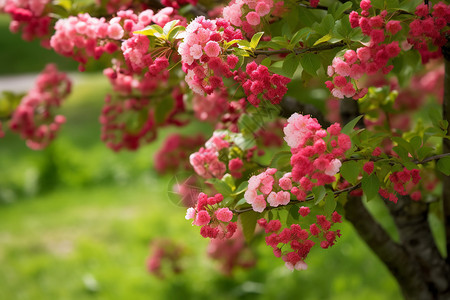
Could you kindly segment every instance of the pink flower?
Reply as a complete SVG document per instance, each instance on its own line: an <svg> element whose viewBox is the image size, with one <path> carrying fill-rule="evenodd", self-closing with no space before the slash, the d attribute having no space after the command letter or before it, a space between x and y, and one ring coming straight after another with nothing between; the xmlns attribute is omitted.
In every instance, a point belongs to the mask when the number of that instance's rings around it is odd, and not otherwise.
<svg viewBox="0 0 450 300"><path fill-rule="evenodd" d="M124 34L124 31L122 27L117 23L112 23L108 28L108 35L110 38L118 40L122 38Z"/></svg>
<svg viewBox="0 0 450 300"><path fill-rule="evenodd" d="M260 24L260 16L255 12L251 12L247 14L246 19L249 24L255 26L259 24Z"/></svg>
<svg viewBox="0 0 450 300"><path fill-rule="evenodd" d="M195 44L190 47L189 54L195 59L199 59L201 58L203 54L202 47L200 45L196 44Z"/></svg>
<svg viewBox="0 0 450 300"><path fill-rule="evenodd" d="M263 2L258 2L258 4L256 6L255 10L258 15L262 17L263 16L267 15L270 11L270 6Z"/></svg>
<svg viewBox="0 0 450 300"><path fill-rule="evenodd" d="M209 41L204 48L206 55L208 55L210 57L217 57L220 53L220 47L218 43L214 41Z"/></svg>
<svg viewBox="0 0 450 300"><path fill-rule="evenodd" d="M228 209L230 208L221 208L216 211L215 210L215 214L218 220L224 222L230 222L233 216L233 213Z"/></svg>
<svg viewBox="0 0 450 300"><path fill-rule="evenodd" d="M369 175L373 172L374 168L374 162L372 161L368 161L370 162L366 162L363 167L363 170Z"/></svg>
<svg viewBox="0 0 450 300"><path fill-rule="evenodd" d="M301 207L300 208L298 212L299 212L299 213L302 217L306 217L310 212L310 208L308 207L303 206Z"/></svg>
<svg viewBox="0 0 450 300"><path fill-rule="evenodd" d="M190 207L189 209L188 207L185 218L186 220L190 219L194 219L195 217L196 212L194 208Z"/></svg>
<svg viewBox="0 0 450 300"><path fill-rule="evenodd" d="M211 219L207 211L206 210L202 210L198 212L196 218L194 222L194 225L201 226L209 224L209 223Z"/></svg>

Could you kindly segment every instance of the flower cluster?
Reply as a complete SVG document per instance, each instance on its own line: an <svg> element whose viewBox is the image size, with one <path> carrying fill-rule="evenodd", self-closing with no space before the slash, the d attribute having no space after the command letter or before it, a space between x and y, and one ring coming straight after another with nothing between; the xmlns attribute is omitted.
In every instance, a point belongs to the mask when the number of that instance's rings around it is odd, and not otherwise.
<svg viewBox="0 0 450 300"><path fill-rule="evenodd" d="M274 255L283 259L287 268L291 270L303 270L307 269L307 265L304 261L308 255L311 249L316 243L312 239L314 238L320 240L320 246L325 249L334 245L336 238L341 236L339 229L335 231L330 230L333 224L341 222L341 217L337 212L333 212L329 220L323 215L316 215L317 222L311 224L308 229L304 229L298 224L293 224L288 228L282 229L282 223L278 220L274 220L268 221L265 219L258 220L258 224L263 227L267 235L265 239L267 245L273 248ZM302 208L300 214L303 217L308 216L309 210Z"/></svg>
<svg viewBox="0 0 450 300"><path fill-rule="evenodd" d="M198 201L195 207L188 208L186 215L186 220L192 219L194 220L192 224L197 226L201 226L200 234L204 237L214 239L228 239L233 236L237 229L237 222L230 222L233 218L233 213L229 208L225 207L221 208L219 204L223 201L223 194L217 194L213 197L208 197L205 193L200 193L198 197Z"/></svg>
<svg viewBox="0 0 450 300"><path fill-rule="evenodd" d="M143 99L129 98L125 100L119 99L108 94L105 99L105 103L100 118L100 122L102 126L101 133L101 138L106 144L110 148L116 152L124 148L130 150L137 150L142 141L149 142L155 140L157 136L156 127L153 110L149 109L149 100ZM141 116L139 124L136 124L137 116Z"/></svg>
<svg viewBox="0 0 450 300"><path fill-rule="evenodd" d="M417 169L407 170L409 169L404 168L404 171L394 172L388 177L393 186L394 191L403 196L407 195L411 193L411 198L416 201L421 200L421 195L420 191L411 192L412 189L419 184L420 179L421 179L419 170ZM387 189L380 188L379 193L382 197L387 199L397 204L398 198L394 193L390 193Z"/></svg>
<svg viewBox="0 0 450 300"><path fill-rule="evenodd" d="M197 150L205 141L204 137L200 134L196 136L183 136L178 134L174 134L168 137L167 137L163 145L160 149L155 155L154 159L155 163L155 168L159 173L174 172L181 169L188 170L190 169L189 159L189 155L193 150Z"/></svg>
<svg viewBox="0 0 450 300"><path fill-rule="evenodd" d="M283 190L286 186L283 182L283 178L287 178L288 175L279 180L279 184L281 188L279 192L274 191L274 186L275 180L274 176L277 170L273 168L270 168L265 171L257 175L251 177L248 182L248 187L244 195L246 202L252 205L253 210L259 212L263 212L266 207L268 202L270 206L275 207L282 205L287 205L290 201L290 192Z"/></svg>
<svg viewBox="0 0 450 300"><path fill-rule="evenodd" d="M256 262L256 258L254 254L249 247L246 242L242 230L238 229L236 232L231 238L227 239L211 239L207 249L208 256L217 261L221 262L221 266L222 272L226 275L231 275L233 270L237 267L250 268L254 266Z"/></svg>
<svg viewBox="0 0 450 300"><path fill-rule="evenodd" d="M236 27L241 27L243 31L247 33L248 36L252 36L255 32L255 28L259 26L262 22L261 18L267 18L271 16L280 16L282 12L282 8L285 2L281 1L275 2L272 0L235 0L230 2L230 4L223 9L223 17Z"/></svg>
<svg viewBox="0 0 450 300"><path fill-rule="evenodd" d="M211 138L205 143L205 147L200 148L198 152L191 154L189 158L191 164L198 175L204 178L210 178L214 177L220 179L225 173L226 169L226 165L219 160L219 151L222 149L227 148L231 145L225 139L225 133L219 133L215 132Z"/></svg>
<svg viewBox="0 0 450 300"><path fill-rule="evenodd" d="M223 51L223 43L236 39L242 39L242 33L231 26L229 22L223 19L208 20L201 16L193 20L186 28L186 35L182 43L179 44L178 49L183 65L184 70L187 74L185 79L191 89L196 93L202 95L205 93L210 94L217 88L223 87L223 77L229 78L233 76L231 69L235 68L238 61L237 57L233 55L229 55L224 58Z"/></svg>
<svg viewBox="0 0 450 300"><path fill-rule="evenodd" d="M289 78L276 74L271 74L266 66L260 65L253 61L246 66L246 73L239 70L237 75L235 76L235 80L241 82L248 101L254 106L257 107L262 99L268 100L273 104L279 104L287 90L286 85L290 82Z"/></svg>
<svg viewBox="0 0 450 300"><path fill-rule="evenodd" d="M389 73L392 69L394 65L389 65L389 60L397 56L401 51L398 41L392 41L393 38L402 28L400 21L393 20L389 20L387 11L383 11L378 15L370 17L369 9L371 8L370 0L365 0L360 3L362 10L360 16L356 11L352 11L349 17L352 28L360 27L364 35L370 37L370 42L368 46L359 48L355 51L349 50L344 54L344 59L337 57L334 59L332 65L328 67L328 76L333 77L333 81L327 81L326 84L334 96L338 98L351 97L358 99L365 95L366 90L356 90L351 80L358 79L364 74L372 75L381 70L385 74Z"/></svg>
<svg viewBox="0 0 450 300"><path fill-rule="evenodd" d="M300 201L305 199L307 194L313 187L333 183L336 179L334 175L338 172L342 163L340 159L345 158L345 152L351 148L351 142L348 135L341 133L340 125L336 123L324 130L315 118L312 118L308 115L305 116L295 113L288 119L288 123L284 129L285 139L291 149L292 155L291 159L292 171L292 181L299 183L299 187L295 186L290 190Z"/></svg>
<svg viewBox="0 0 450 300"><path fill-rule="evenodd" d="M425 4L419 5L416 9L415 15L421 19L417 19L410 23L410 28L409 35L407 40L414 48L418 50L422 58L422 63L426 63L431 59L439 58L442 54L441 51L441 47L445 45L447 41L445 34L449 31L444 29L450 21L450 6L441 2L434 5L431 13L431 9ZM431 50L434 46L436 50Z"/></svg>
<svg viewBox="0 0 450 300"><path fill-rule="evenodd" d="M48 36L51 23L51 18L47 15L46 6L50 1L48 0L6 0L2 5L0 2L0 11L2 10L10 15L12 19L10 26L10 31L16 33L22 30L22 39L29 41L36 37L41 38Z"/></svg>
<svg viewBox="0 0 450 300"><path fill-rule="evenodd" d="M71 82L65 73L59 73L55 65L49 64L38 77L35 85L22 100L12 115L9 125L11 130L20 133L22 138L26 140L27 146L34 150L43 149L55 138L57 132L65 121L65 117L61 115L53 116L52 107L59 107L64 99L69 95L71 88Z"/></svg>

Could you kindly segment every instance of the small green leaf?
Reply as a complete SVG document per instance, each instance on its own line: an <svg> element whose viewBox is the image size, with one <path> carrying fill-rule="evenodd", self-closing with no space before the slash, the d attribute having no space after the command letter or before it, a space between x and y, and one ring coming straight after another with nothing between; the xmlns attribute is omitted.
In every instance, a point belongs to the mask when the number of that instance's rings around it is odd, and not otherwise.
<svg viewBox="0 0 450 300"><path fill-rule="evenodd" d="M299 65L300 61L298 57L294 54L289 54L285 59L282 67L283 73L285 74L284 76L291 78L293 77Z"/></svg>
<svg viewBox="0 0 450 300"><path fill-rule="evenodd" d="M378 178L375 173L373 173L369 176L366 174L363 175L362 184L362 188L368 202L374 198L378 195L378 191L380 187L380 183Z"/></svg>
<svg viewBox="0 0 450 300"><path fill-rule="evenodd" d="M313 45L314 46L319 45L317 44L323 43L328 41L333 37L329 34L326 34L326 35L317 40Z"/></svg>
<svg viewBox="0 0 450 300"><path fill-rule="evenodd" d="M311 28L307 27L305 27L296 32L291 39L289 44L294 47L301 41L310 34L311 30Z"/></svg>
<svg viewBox="0 0 450 300"><path fill-rule="evenodd" d="M347 161L342 164L342 165L340 169L340 173L349 183L354 184L357 182L357 179L361 171L361 168L359 163L355 161Z"/></svg>
<svg viewBox="0 0 450 300"><path fill-rule="evenodd" d="M254 34L250 42L250 47L254 49L256 48L260 40L264 33L265 32L259 32L255 34Z"/></svg>
<svg viewBox="0 0 450 300"><path fill-rule="evenodd" d="M174 20L172 21L171 21L165 24L163 28L163 34L166 36L168 36L170 32L176 25L179 21L180 20Z"/></svg>
<svg viewBox="0 0 450 300"><path fill-rule="evenodd" d="M343 133L349 135L353 130L356 125L363 116L364 115L361 115L357 117L356 118L349 122L342 128L341 133Z"/></svg>
<svg viewBox="0 0 450 300"><path fill-rule="evenodd" d="M287 226L298 223L299 221L300 216L298 212L299 208L299 205L292 205L290 209L289 208L289 213L287 219Z"/></svg>
<svg viewBox="0 0 450 300"><path fill-rule="evenodd" d="M335 12L333 15L335 19L337 19L341 17L345 11L350 9L352 6L352 2L350 1L348 2L346 2L339 6L339 7ZM337 3L339 3L338 1Z"/></svg>
<svg viewBox="0 0 450 300"><path fill-rule="evenodd" d="M154 25L149 26L141 30L135 31L132 33L136 34L140 34L144 35L149 36L161 37L163 34L163 28L162 28L158 25L154 24Z"/></svg>
<svg viewBox="0 0 450 300"><path fill-rule="evenodd" d="M437 163L437 169L441 172L447 176L450 176L450 157L446 157L439 159Z"/></svg>
<svg viewBox="0 0 450 300"><path fill-rule="evenodd" d="M209 181L212 185L213 183L214 188L225 197L226 197L232 194L232 190L230 186L225 182L219 179L215 178L211 178L207 180Z"/></svg>
<svg viewBox="0 0 450 300"><path fill-rule="evenodd" d="M321 61L318 55L311 53L306 53L301 57L300 61L302 66L305 71L314 76L317 75L317 71L321 66Z"/></svg>
<svg viewBox="0 0 450 300"><path fill-rule="evenodd" d="M261 218L261 214L257 212L253 211L249 211L241 214L239 216L245 238L247 242L250 242L253 238L257 222L258 219Z"/></svg>
<svg viewBox="0 0 450 300"><path fill-rule="evenodd" d="M325 203L324 208L325 214L329 216L330 215L333 213L336 207L337 203L335 199L334 194L332 191L328 191L324 201Z"/></svg>
<svg viewBox="0 0 450 300"><path fill-rule="evenodd" d="M320 203L324 198L326 194L326 190L324 186L316 186L312 188L312 191L314 195L315 202L314 204L316 205Z"/></svg>
<svg viewBox="0 0 450 300"><path fill-rule="evenodd" d="M169 32L168 36L168 40L171 41L175 40L176 39L180 39L184 38L185 32L185 27L181 26L176 26Z"/></svg>
<svg viewBox="0 0 450 300"><path fill-rule="evenodd" d="M234 191L234 193L232 195L236 196L237 195L245 191L246 191L246 190L248 186L248 181L243 181Z"/></svg>

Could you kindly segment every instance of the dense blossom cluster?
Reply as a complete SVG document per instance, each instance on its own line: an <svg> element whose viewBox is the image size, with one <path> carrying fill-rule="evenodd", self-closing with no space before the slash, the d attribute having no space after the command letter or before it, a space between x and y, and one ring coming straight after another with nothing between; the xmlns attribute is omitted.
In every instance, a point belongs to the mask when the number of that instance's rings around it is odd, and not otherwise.
<svg viewBox="0 0 450 300"><path fill-rule="evenodd" d="M275 207L282 205L287 205L290 201L290 193L284 190L289 190L283 180L284 178L288 178L290 175L286 175L279 180L280 191L274 191L274 186L275 180L274 176L277 170L273 168L270 168L265 171L257 175L251 177L248 182L248 186L247 190L244 195L246 202L252 205L253 210L259 212L263 212L266 207L268 202L270 206Z"/></svg>
<svg viewBox="0 0 450 300"><path fill-rule="evenodd" d="M282 223L278 220L273 220L269 221L265 219L258 220L258 224L263 227L267 235L265 239L267 245L273 248L274 255L283 259L287 268L291 270L303 270L307 269L307 265L304 261L308 255L311 249L316 243L313 239L320 241L320 246L325 249L334 245L336 238L341 236L339 229L335 231L330 230L333 224L341 222L341 216L336 212L333 213L329 220L323 215L316 216L317 221L309 226L309 228L304 229L298 224L293 224L288 228L282 228ZM303 217L307 216L310 211L302 206L300 214Z"/></svg>
<svg viewBox="0 0 450 300"><path fill-rule="evenodd" d="M419 170L417 169L407 170L409 169L404 168L404 171L394 172L388 177L393 186L394 191L401 195L405 196L406 195L411 194L411 198L416 201L421 199L421 192L417 190L413 192L412 191L416 185L417 186L421 178ZM398 198L394 193L390 193L387 189L380 188L379 193L382 197L387 199L393 202L397 203Z"/></svg>
<svg viewBox="0 0 450 300"><path fill-rule="evenodd" d="M256 263L256 258L255 256L246 242L242 231L238 228L235 234L231 238L227 239L212 239L209 244L207 250L208 256L221 263L221 269L223 273L227 275L231 275L233 270L237 267L246 268L253 267Z"/></svg>
<svg viewBox="0 0 450 300"><path fill-rule="evenodd" d="M149 106L149 100L145 99L129 98L125 100L109 95L106 95L105 102L100 118L100 122L102 126L101 133L101 138L106 144L110 148L115 151L119 151L123 148L130 150L137 150L142 141L149 142L153 141L157 137L156 126L156 122L154 118L154 111ZM134 121L140 120L139 125Z"/></svg>
<svg viewBox="0 0 450 300"><path fill-rule="evenodd" d="M189 4L194 6L197 5L198 0L161 0L161 4L167 7L174 7L172 8L178 9L182 6L187 5Z"/></svg>
<svg viewBox="0 0 450 300"><path fill-rule="evenodd" d="M336 123L324 130L315 118L312 118L308 115L305 116L295 113L288 119L288 123L284 129L286 142L291 148L292 155L291 159L292 171L292 180L300 185L292 187L290 191L296 196L298 200L304 200L307 194L314 186L318 186L333 183L336 179L334 175L338 172L342 164L341 159L345 158L345 152L351 148L351 142L348 135L341 133L340 125Z"/></svg>
<svg viewBox="0 0 450 300"><path fill-rule="evenodd" d="M225 140L226 133L220 133L215 132L211 138L206 142L205 147L201 147L198 152L191 154L189 158L190 162L194 169L197 174L205 179L214 177L220 179L224 175L226 170L226 164L219 160L219 151L230 146L229 142Z"/></svg>
<svg viewBox="0 0 450 300"><path fill-rule="evenodd" d="M410 28L409 35L407 40L414 48L418 50L421 55L423 63L427 63L431 59L437 58L441 56L441 47L445 45L447 41L445 34L448 33L448 28L447 24L450 23L450 5L440 2L435 4L432 9L427 4L422 4L417 7L415 13L418 18L410 23ZM435 50L431 49L435 46Z"/></svg>
<svg viewBox="0 0 450 300"><path fill-rule="evenodd" d="M241 83L248 100L252 105L257 107L261 101L260 98L268 100L273 104L279 104L287 91L286 85L290 82L289 78L276 74L270 73L267 67L263 65L259 65L253 61L246 66L246 72L238 71L235 80Z"/></svg>
<svg viewBox="0 0 450 300"><path fill-rule="evenodd" d="M163 145L155 155L154 162L155 160L155 168L158 172L163 173L170 172L174 172L178 170L188 170L192 167L189 162L189 156L193 151L197 150L200 146L204 144L205 140L202 134L194 136L183 136L179 134L174 134L167 137Z"/></svg>
<svg viewBox="0 0 450 300"><path fill-rule="evenodd" d="M55 65L49 64L38 77L34 86L22 100L12 115L9 125L10 129L20 134L22 138L26 140L28 147L35 150L45 148L56 136L57 132L65 121L65 117L61 115L53 116L52 108L58 108L71 91L71 82L65 73L59 73Z"/></svg>
<svg viewBox="0 0 450 300"><path fill-rule="evenodd" d="M241 27L242 29L248 36L252 36L255 32L255 28L261 27L262 23L262 18L268 19L272 16L279 16L282 14L283 10L284 1L275 2L272 0L232 0L223 10L223 17L233 25L237 27Z"/></svg>
<svg viewBox="0 0 450 300"><path fill-rule="evenodd" d="M188 208L186 215L186 219L192 219L194 220L192 224L197 226L201 226L200 234L204 237L214 239L228 239L233 236L237 229L237 223L231 221L233 218L233 213L228 207L220 207L220 203L222 202L223 198L222 194L217 194L212 197L208 197L205 193L199 193L197 206Z"/></svg>
<svg viewBox="0 0 450 300"><path fill-rule="evenodd" d="M191 89L196 93L202 95L205 93L210 94L216 89L223 86L223 77L229 78L233 76L231 69L235 68L238 61L237 57L233 55L223 56L223 43L236 39L243 39L241 31L233 28L228 21L223 19L209 20L201 16L190 22L186 29L186 35L182 43L179 44L178 49L183 65L184 70L187 74L185 79Z"/></svg>
<svg viewBox="0 0 450 300"><path fill-rule="evenodd" d="M50 32L51 19L47 14L48 12L46 8L50 1L48 0L5 0L2 4L0 1L0 11L3 11L7 13L11 16L12 20L10 24L10 31L16 33L22 30L22 39L29 41L35 38L47 38ZM47 41L43 41L43 44L46 45Z"/></svg>
<svg viewBox="0 0 450 300"><path fill-rule="evenodd" d="M344 59L337 57L334 59L332 64L328 69L328 76L333 77L333 81L327 81L326 84L334 96L338 98L351 97L358 99L365 95L366 91L365 89L359 91L353 87L352 79L358 79L364 74L372 75L380 71L387 75L394 67L388 63L391 59L399 55L401 49L398 41L393 40L396 34L402 30L402 26L399 21L394 20L390 20L387 11L382 11L380 14L369 17L369 10L372 6L370 0L366 0L361 2L362 11L360 15L355 11L351 12L349 17L352 28L360 27L364 35L371 37L368 46L360 47L355 51L349 50L344 54Z"/></svg>

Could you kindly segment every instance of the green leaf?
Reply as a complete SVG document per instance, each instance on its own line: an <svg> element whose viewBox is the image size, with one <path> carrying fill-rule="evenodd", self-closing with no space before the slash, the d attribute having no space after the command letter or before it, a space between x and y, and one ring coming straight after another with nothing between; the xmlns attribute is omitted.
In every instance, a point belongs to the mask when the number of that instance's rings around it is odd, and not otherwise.
<svg viewBox="0 0 450 300"><path fill-rule="evenodd" d="M356 125L363 116L364 115L361 115L357 117L356 118L349 122L342 128L341 133L343 133L349 135L353 130Z"/></svg>
<svg viewBox="0 0 450 300"><path fill-rule="evenodd" d="M235 184L234 179L231 175L227 173L227 174L224 175L221 180L223 181L230 187L231 191L234 191L236 188Z"/></svg>
<svg viewBox="0 0 450 300"><path fill-rule="evenodd" d="M206 181L212 184L213 184L214 188L225 197L226 197L232 194L232 190L230 186L225 182L219 179L215 178L211 178Z"/></svg>
<svg viewBox="0 0 450 300"><path fill-rule="evenodd" d="M333 30L333 36L340 39L344 39L347 38L352 30L348 17L345 17L341 19L336 21L335 26Z"/></svg>
<svg viewBox="0 0 450 300"><path fill-rule="evenodd" d="M336 19L340 18L344 13L345 11L350 9L352 6L352 2L348 1L350 2L346 2L341 5L339 5L339 8L333 13L333 17ZM335 2L338 3L340 2Z"/></svg>
<svg viewBox="0 0 450 300"><path fill-rule="evenodd" d="M248 185L248 181L244 181L233 191L235 192L231 195L235 196L247 190Z"/></svg>
<svg viewBox="0 0 450 300"><path fill-rule="evenodd" d="M168 40L171 41L175 40L176 39L180 39L184 38L185 32L185 27L183 26L176 26L169 32L168 36Z"/></svg>
<svg viewBox="0 0 450 300"><path fill-rule="evenodd" d="M260 64L265 66L268 67L271 65L271 61L270 57L266 57L266 58L262 60Z"/></svg>
<svg viewBox="0 0 450 300"><path fill-rule="evenodd" d="M314 195L315 202L314 204L316 205L320 203L324 198L326 194L326 190L324 186L316 186L312 188L312 191Z"/></svg>
<svg viewBox="0 0 450 300"><path fill-rule="evenodd" d="M282 68L282 70L285 75L284 76L291 78L293 77L299 65L300 61L298 57L294 54L289 54L285 59Z"/></svg>
<svg viewBox="0 0 450 300"><path fill-rule="evenodd" d="M343 177L343 178L349 182L349 183L354 184L357 182L357 179L361 171L361 169L360 164L356 161L347 161L342 164L342 165L340 169L340 173Z"/></svg>
<svg viewBox="0 0 450 300"><path fill-rule="evenodd" d="M239 216L245 238L247 242L251 241L254 235L255 230L257 221L260 217L261 219L261 214L257 212L253 211L249 211L241 214Z"/></svg>
<svg viewBox="0 0 450 300"><path fill-rule="evenodd" d="M317 71L321 66L321 61L318 55L311 53L306 53L301 57L300 61L302 66L305 71L314 76L317 75Z"/></svg>
<svg viewBox="0 0 450 300"><path fill-rule="evenodd" d="M174 20L172 21L171 21L165 24L163 28L163 34L166 36L168 36L171 30L176 26L179 21L180 20Z"/></svg>
<svg viewBox="0 0 450 300"><path fill-rule="evenodd" d="M414 149L409 142L404 139L400 137L392 137L392 140L411 154L414 154Z"/></svg>
<svg viewBox="0 0 450 300"><path fill-rule="evenodd" d="M300 214L298 213L299 207L299 205L292 205L290 209L289 208L289 213L287 219L287 226L292 226L290 225L295 224L299 222Z"/></svg>
<svg viewBox="0 0 450 300"><path fill-rule="evenodd" d="M158 25L154 24L154 25L149 26L141 30L135 31L132 33L136 34L140 34L144 35L149 36L161 37L163 34L163 28L162 28Z"/></svg>
<svg viewBox="0 0 450 300"><path fill-rule="evenodd" d="M434 149L430 147L424 146L417 151L419 161L420 160L424 160L428 155L434 151Z"/></svg>
<svg viewBox="0 0 450 300"><path fill-rule="evenodd" d="M301 41L310 34L311 30L312 29L308 27L304 27L295 33L291 39L289 44L294 47Z"/></svg>
<svg viewBox="0 0 450 300"><path fill-rule="evenodd" d="M380 187L380 183L378 178L375 173L373 173L369 176L366 174L363 175L362 184L362 188L368 202L374 198L378 195L378 191Z"/></svg>
<svg viewBox="0 0 450 300"><path fill-rule="evenodd" d="M333 213L336 207L337 203L335 199L334 194L332 191L328 191L324 201L325 203L324 208L325 214L329 216L330 215Z"/></svg>
<svg viewBox="0 0 450 300"><path fill-rule="evenodd" d="M290 160L292 155L290 151L283 151L276 153L273 157L270 163L271 168L275 168L280 171L286 168L289 168L290 166Z"/></svg>
<svg viewBox="0 0 450 300"><path fill-rule="evenodd" d="M437 163L437 169L441 172L447 176L450 176L450 157L446 157L439 159Z"/></svg>
<svg viewBox="0 0 450 300"><path fill-rule="evenodd" d="M255 34L254 34L250 42L250 47L254 49L256 48L260 40L264 33L265 32L259 32Z"/></svg>
<svg viewBox="0 0 450 300"><path fill-rule="evenodd" d="M319 45L317 44L323 43L328 41L333 37L329 34L324 35L322 38L321 38L316 41L313 45L314 46Z"/></svg>

